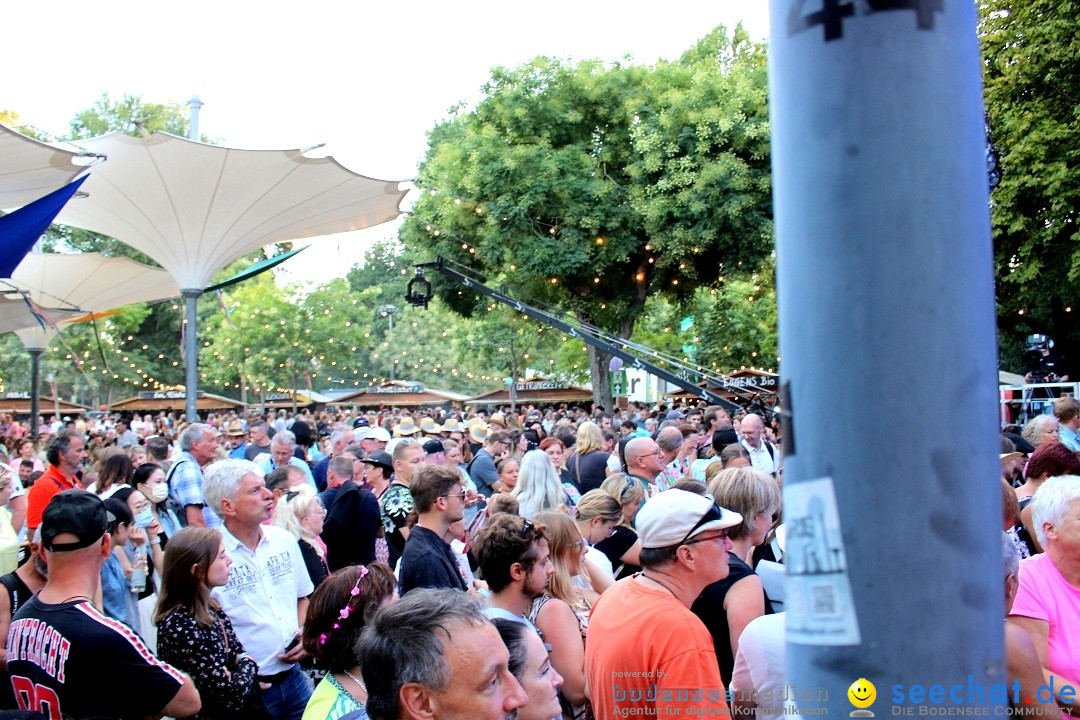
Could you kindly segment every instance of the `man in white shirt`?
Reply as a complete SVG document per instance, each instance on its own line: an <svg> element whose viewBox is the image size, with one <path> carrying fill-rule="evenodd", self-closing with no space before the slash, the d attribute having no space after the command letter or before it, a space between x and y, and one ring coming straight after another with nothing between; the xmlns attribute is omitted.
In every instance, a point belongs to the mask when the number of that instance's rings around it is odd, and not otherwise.
<svg viewBox="0 0 1080 720"><path fill-rule="evenodd" d="M757 414L747 414L741 423L741 430L743 438L742 444L748 452L752 467L762 472L773 474L778 470L780 460L778 449L764 438L765 430L763 420Z"/></svg>
<svg viewBox="0 0 1080 720"><path fill-rule="evenodd" d="M259 667L259 682L270 687L262 692L271 717L285 720L300 720L313 690L297 664L305 653L298 640L313 586L295 538L283 529L262 523L271 515L274 496L265 486L261 470L251 461L230 459L214 463L205 470L204 493L207 503L223 520L222 534L224 545L233 562L228 584L213 590L213 594L231 620L240 641Z"/></svg>

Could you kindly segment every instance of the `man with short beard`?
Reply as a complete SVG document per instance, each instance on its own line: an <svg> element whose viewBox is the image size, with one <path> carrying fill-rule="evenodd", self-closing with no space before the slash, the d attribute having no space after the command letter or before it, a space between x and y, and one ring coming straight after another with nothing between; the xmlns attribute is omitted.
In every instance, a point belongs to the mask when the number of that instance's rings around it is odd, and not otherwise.
<svg viewBox="0 0 1080 720"><path fill-rule="evenodd" d="M467 586L448 542L444 539L453 523L464 519L465 491L460 482L460 474L452 467L428 464L420 468L409 486L419 520L410 532L402 553L399 571L399 592L403 596L414 588L447 588L467 590Z"/></svg>
<svg viewBox="0 0 1080 720"><path fill-rule="evenodd" d="M533 601L544 594L548 581L554 572L544 526L534 524L516 515L497 513L491 518L475 539L472 550L480 571L491 592L484 614L491 619L505 619L525 624L535 630L535 626L527 619L527 613Z"/></svg>
<svg viewBox="0 0 1080 720"><path fill-rule="evenodd" d="M74 489L78 486L78 473L88 454L83 436L77 432L65 430L57 435L49 445L46 454L48 465L46 471L33 485L27 493L27 509L26 524L29 535L41 524L42 514L52 497L63 491Z"/></svg>

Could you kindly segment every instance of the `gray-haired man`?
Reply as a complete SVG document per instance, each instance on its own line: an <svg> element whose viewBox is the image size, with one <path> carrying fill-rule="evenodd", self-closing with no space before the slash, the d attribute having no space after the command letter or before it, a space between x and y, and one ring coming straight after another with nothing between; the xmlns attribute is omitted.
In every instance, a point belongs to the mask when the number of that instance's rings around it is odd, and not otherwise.
<svg viewBox="0 0 1080 720"><path fill-rule="evenodd" d="M259 666L259 682L270 686L263 691L263 698L272 717L284 720L300 720L311 693L311 687L297 663L304 654L302 645L292 642L298 637L313 586L295 538L287 531L264 523L271 515L273 494L266 488L261 470L251 461L230 459L217 462L207 468L204 493L208 504L223 519L222 540L233 564L227 585L213 589L213 595L231 620L240 642Z"/></svg>
<svg viewBox="0 0 1080 720"><path fill-rule="evenodd" d="M381 609L364 630L358 648L362 674L368 689L367 713L374 720L508 720L528 702L528 696L508 668L509 654L494 626L484 615L479 603L460 590L442 589L417 589L399 601Z"/></svg>
<svg viewBox="0 0 1080 720"><path fill-rule="evenodd" d="M170 497L182 514L181 519L184 524L214 528L222 526L221 520L214 511L208 507L203 495L204 476L202 469L214 459L218 448L218 431L208 424L194 423L184 430L180 438L181 451L177 456L167 476Z"/></svg>

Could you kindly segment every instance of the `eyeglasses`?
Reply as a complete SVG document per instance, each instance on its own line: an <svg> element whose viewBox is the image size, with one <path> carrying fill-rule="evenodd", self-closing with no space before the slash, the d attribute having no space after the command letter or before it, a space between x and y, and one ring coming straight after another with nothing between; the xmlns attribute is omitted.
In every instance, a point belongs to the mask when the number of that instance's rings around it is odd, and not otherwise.
<svg viewBox="0 0 1080 720"><path fill-rule="evenodd" d="M725 539L729 537L729 531L726 529L719 532L719 534L706 537L695 538L681 543L683 545L688 545Z"/></svg>
<svg viewBox="0 0 1080 720"><path fill-rule="evenodd" d="M584 541L581 539L575 541L572 546L575 550L579 550L583 548L584 546Z"/></svg>
<svg viewBox="0 0 1080 720"><path fill-rule="evenodd" d="M463 500L466 496L465 491L460 493L449 494L442 496L448 498L459 498Z"/></svg>
<svg viewBox="0 0 1080 720"><path fill-rule="evenodd" d="M694 535L697 530L710 522L718 520L722 517L722 509L714 503L710 508L688 532L677 545L692 544L689 540L692 535ZM696 543L702 540L697 540Z"/></svg>

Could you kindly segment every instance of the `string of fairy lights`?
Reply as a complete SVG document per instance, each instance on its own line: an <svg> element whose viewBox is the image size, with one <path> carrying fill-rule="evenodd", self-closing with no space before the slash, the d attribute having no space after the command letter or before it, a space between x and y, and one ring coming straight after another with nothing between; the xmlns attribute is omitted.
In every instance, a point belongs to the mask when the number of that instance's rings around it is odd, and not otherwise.
<svg viewBox="0 0 1080 720"><path fill-rule="evenodd" d="M478 215L490 214L482 203L434 188L427 188L426 192L432 195L444 194L452 197L455 205L471 208ZM693 362L690 358L684 356L681 362L676 359L664 360L662 353L646 348L637 348L645 354L665 365L682 368L684 363ZM751 274L752 292L746 299L746 303L753 303L764 290L757 272ZM559 225L534 218L529 218L530 223L545 229L549 235L556 235L559 231ZM422 220L426 231L433 237L437 238L449 234L430 220ZM463 241L460 244L462 250L474 255L479 248ZM634 274L635 283L643 283L646 279L645 270L639 269ZM626 341L608 333L608 340L627 348ZM720 263L718 281L722 286L726 281L723 263ZM594 241L598 247L607 244L607 238L598 235ZM553 285L558 285L561 281L558 276L552 275L547 280ZM646 262L650 265L655 265L656 259L655 255L649 255ZM707 373L711 371L698 364L695 370L700 373ZM772 368L758 367L749 368L765 372L773 372ZM650 253L654 248L651 242L646 242L644 249ZM598 275L593 277L594 284L599 285L604 279ZM714 364L710 370L714 373L722 373L721 368ZM693 254L699 254L702 250L698 245L691 248ZM509 272L517 271L516 264L508 264ZM684 270L688 267L685 262L679 262L679 270ZM709 288L710 294L714 296L718 293L718 288ZM679 285L679 278L672 278L673 287ZM759 353L752 349L750 357L757 358ZM730 344L722 347L726 353L731 350ZM663 332L671 332L671 327L664 327ZM700 336L694 336L693 341L700 342ZM736 264L740 269L743 263L740 259ZM748 366L742 365L739 370L746 370ZM601 310L606 309L606 305L601 304ZM771 257L775 261L775 251ZM458 291L458 295L462 295L464 291ZM533 299L528 301L537 304ZM781 358L777 357L778 364Z"/></svg>
<svg viewBox="0 0 1080 720"><path fill-rule="evenodd" d="M162 382L137 364L127 343L136 342L134 335L113 336L112 322L106 322L106 332L98 337L102 353L113 357L114 363L111 367L103 360L100 365L93 359L95 355L91 350L84 350L78 359L70 348L53 345L52 350L59 358L61 352L67 351L63 359L76 362L84 375L96 374L129 385L134 389L171 390L183 387ZM325 354L312 356L307 360L310 366L304 376L314 381L323 381L336 385L358 387L386 382L390 378L356 367L351 367L339 359L326 360ZM458 377L491 382L502 380L499 376L462 372L417 352L410 358L408 349L402 349L400 358L393 358L394 366L420 370L422 366L432 374L445 373L449 382ZM254 392L288 392L292 389L253 379L245 384ZM682 362L659 351L645 349L651 360L659 364L683 368ZM209 340L203 340L203 347L208 349L213 360L235 368L236 362L222 354ZM471 207L478 216L488 212L480 202L452 195L455 205ZM551 235L557 235L560 230L559 224L531 218L531 222ZM745 298L748 304L759 298L763 288L756 273L751 275L753 293ZM633 271L633 282L642 283L647 279L647 268L639 267ZM434 237L441 237L445 231L427 221L424 228ZM215 385L227 389L241 389L244 385L239 382L219 382ZM474 255L478 248L466 242L461 242L461 249ZM772 368L743 366L739 368L772 373ZM722 285L727 281L721 262L717 281ZM598 246L604 246L608 240L599 234L593 241ZM318 338L333 344L333 337L315 332ZM646 259L648 266L655 266L657 258L651 253ZM560 277L553 275L547 280L554 285L560 284ZM381 354L377 349L370 354L371 360L378 360ZM598 275L593 278L594 284L599 285L606 280ZM493 312L499 304L493 303L485 307L487 312ZM546 331L544 326L536 323L534 330L538 333ZM625 340L612 337L624 348L629 347ZM433 195L443 192L433 187L425 190ZM651 242L646 242L645 252L652 252L654 248ZM204 368L199 377L205 381L210 379ZM719 374L722 368L714 364L710 371ZM247 319L253 319L260 309L254 308ZM699 364L696 371L703 373L711 372ZM376 348L389 348L389 342L383 341ZM701 247L692 247L691 251L695 254L701 253ZM179 367L181 362L175 359L170 362L173 367ZM679 285L679 277L670 279L673 286ZM513 263L508 266L511 274L518 269ZM521 320L530 324L531 318L522 314ZM267 355L259 355L259 360L265 363L268 359ZM165 360L165 353L159 352L156 359ZM304 328L304 335L312 335L311 328ZM351 346L349 352L359 352L358 346ZM673 332L671 327L663 327L663 333ZM151 350L145 343L140 350L146 352ZM686 262L680 262L679 269L686 270ZM573 363L573 370L581 369L580 363ZM708 290L715 296L718 291L715 287ZM251 349L245 346L245 361ZM694 335L693 342L699 342L701 337ZM285 370L285 363L280 363L277 368ZM371 331L363 333L365 338L370 338ZM232 337L227 336L223 342L232 342ZM553 367L557 361L550 358L549 363ZM278 339L288 340L283 332ZM689 357L683 357L683 362L692 362ZM724 345L724 350L729 352L730 346ZM298 347L300 343L294 340L292 344ZM752 357L757 357L757 352L752 350ZM346 320L346 328L352 323ZM323 311L330 314L329 307ZM571 338L564 337L563 343ZM174 302L171 307L178 309Z"/></svg>
<svg viewBox="0 0 1080 720"><path fill-rule="evenodd" d="M455 205L470 208L478 215L491 215L482 202L437 189L428 187L423 189L431 195L447 195L452 197ZM549 235L556 236L560 230L560 225L533 217L527 219L533 224L546 230ZM446 233L432 221L425 219L425 230L434 237L440 237ZM639 284L644 283L647 278L645 268L640 268L635 270L632 276L634 281ZM717 280L722 286L726 281L726 275L722 261L718 266L718 275ZM471 254L475 254L478 248L462 240L461 249ZM753 273L754 293L760 293L762 289L757 273ZM596 246L601 247L607 244L607 239L602 235L597 235L594 240ZM657 259L655 255L650 255L645 259L648 265L655 266ZM553 285L557 285L561 282L558 276L553 275L547 279ZM650 253L654 251L653 243L647 241L643 249ZM702 252L701 246L691 246L691 252L696 255ZM687 263L681 261L677 267L681 272L688 269ZM603 282L603 277L594 276L593 281L597 286ZM679 285L679 277L671 278L672 287ZM758 296L750 295L747 302L753 302ZM511 272L517 269L513 263L508 266ZM717 288L711 288L711 294L717 294ZM741 268L743 264L739 259L736 267ZM510 218L502 217L503 222L508 222ZM417 182L418 187L423 187L423 183ZM775 251L771 255L775 260Z"/></svg>
<svg viewBox="0 0 1080 720"><path fill-rule="evenodd" d="M113 336L113 323L105 322L105 332L99 338L103 351L119 361L111 366L97 364L95 353L89 349L82 352L79 361L84 372L94 373L131 386L135 389L174 390L183 387L162 382L137 365L128 344L137 341L133 334ZM311 374L312 381L323 381L336 385L357 387L388 382L388 377L356 367L352 367L337 359L330 359L328 366L334 368L334 372L323 375L317 372ZM499 376L462 372L453 367L448 368L440 361L422 356L409 358L409 349L402 349L401 354L402 360L395 359L395 364L419 370L423 366L434 375L444 371L449 381L457 377L495 382L503 379ZM247 385L254 392L288 392L292 389L254 380ZM214 360L235 368L236 362L223 355L208 339L201 344L208 349ZM241 389L241 383L218 382L217 385L226 389ZM305 328L303 333L332 341L330 336ZM313 356L307 359L314 366L316 362L327 363L325 355ZM495 311L499 304L493 302L485 307L486 312ZM256 307L248 317L249 320L255 320L260 311ZM369 356L375 361L381 356L377 349ZM537 325L533 328L538 334L545 331L544 326ZM58 354L66 348L54 346L51 351ZM390 343L384 340L377 348L388 348ZM358 346L350 346L348 352L355 353L359 351ZM75 356L68 351L63 359L70 360ZM156 359L166 360L165 353L159 352ZM171 360L172 367L179 367L180 360ZM200 379L210 379L204 368ZM521 321L530 323L531 319L522 314ZM145 352L151 349L143 343L139 348ZM266 362L267 356L260 354L259 359ZM232 337L226 337L224 343L232 342ZM549 365L554 366L556 361L549 358ZM580 369L581 365L575 362L573 369ZM364 333L364 338L371 338L369 331ZM285 369L285 363L279 363L279 369ZM281 333L278 338L286 340L285 334ZM561 341L566 342L571 339L565 336ZM250 347L244 347L245 353L250 352ZM664 332L670 332L672 328L664 328ZM444 331L441 336L445 337L449 334ZM530 359L526 353L524 359Z"/></svg>

